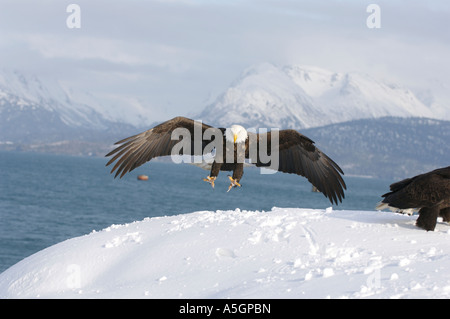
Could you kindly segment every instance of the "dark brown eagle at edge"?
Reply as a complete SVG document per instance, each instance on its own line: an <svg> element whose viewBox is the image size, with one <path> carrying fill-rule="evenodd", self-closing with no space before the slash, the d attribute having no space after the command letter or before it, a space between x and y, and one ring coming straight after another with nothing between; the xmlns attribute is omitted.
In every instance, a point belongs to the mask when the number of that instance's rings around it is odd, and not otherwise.
<svg viewBox="0 0 450 319"><path fill-rule="evenodd" d="M314 145L313 141L294 130L279 130L279 151L278 172L291 173L303 176L333 203L342 202L346 185L342 177L344 173L336 163ZM107 166L117 161L110 172L116 171L115 176L123 177L127 173L156 157L171 155L172 148L181 140L171 140L172 132L178 128L185 128L191 133L192 141L194 141L194 125L199 122L183 117L176 117L141 133L116 142L115 145L122 144L106 155L106 157L113 156L106 165ZM214 187L214 182L220 171L232 171L233 175L229 176L231 183L228 191L233 187L241 186L239 183L243 175L244 163L238 162L235 157L234 162L230 163L214 160L211 167L210 175L204 179ZM249 159L249 134L256 134L248 132L241 126L234 125L226 129L220 128L223 138L223 144L225 149L226 141L234 143L235 150L240 145L245 147L245 158ZM202 134L202 141L201 153L197 154L193 146L189 154L184 153L179 155L202 155L205 147L211 140L204 139ZM271 137L271 132L257 134L255 141L259 150L259 142L262 134L266 134L268 149L270 149ZM250 159L251 163L259 167L268 167L268 163L263 163L259 157ZM202 133L212 126L201 123Z"/></svg>
<svg viewBox="0 0 450 319"><path fill-rule="evenodd" d="M437 217L442 217L445 222L450 222L450 165L449 167L441 168L410 178L405 179L390 185L390 192L383 195L384 199L379 203L376 209L383 209L388 208L397 212L402 212L405 210L419 210L419 215L415 225L428 231L434 230L437 223Z"/></svg>

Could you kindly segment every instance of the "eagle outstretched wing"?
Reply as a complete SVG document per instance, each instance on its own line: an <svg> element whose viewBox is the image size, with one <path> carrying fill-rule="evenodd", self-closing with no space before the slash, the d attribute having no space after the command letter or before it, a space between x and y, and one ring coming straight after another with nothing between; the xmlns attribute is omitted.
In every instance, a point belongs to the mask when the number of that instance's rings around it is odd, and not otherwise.
<svg viewBox="0 0 450 319"><path fill-rule="evenodd" d="M205 131L214 127L183 117L176 117L139 134L127 138L117 142L120 145L105 156L113 156L106 165L107 166L117 161L110 172L116 171L115 176L123 177L127 173L156 157L172 155L174 146L181 140L172 138L172 134L177 128L187 129L193 142L190 149L183 149L183 155L203 155L204 149L214 138L214 133L210 140L205 139ZM294 130L280 130L277 149L278 153L278 166L274 168L280 172L297 174L305 177L333 203L337 203L343 199L346 186L342 176L343 172L337 164L315 146L313 141ZM260 147L260 139L266 139L266 151L272 148L272 132L262 134L248 133L248 138L246 142L246 158L250 157L250 150L255 145L249 145L250 141L256 141L258 151ZM271 163L263 162L257 154L257 158L251 158L251 162L257 166L272 168ZM195 147L194 136L201 131L201 148ZM221 128L219 133L221 137L226 129Z"/></svg>
<svg viewBox="0 0 450 319"><path fill-rule="evenodd" d="M191 119L183 117L176 117L139 134L126 138L115 143L115 145L122 144L104 156L108 157L114 155L105 166L108 166L117 160L116 164L112 168L111 173L116 172L115 177L119 176L123 177L126 173L131 171L154 158L158 157L171 155L173 146L181 140L177 139L172 140L172 133L176 129L181 128L188 129L193 143L194 140L195 125L201 125L202 141L201 153L197 154L192 142L189 154L184 153L183 155L201 155L205 146L211 140L203 140L203 133L208 129L213 127Z"/></svg>
<svg viewBox="0 0 450 319"><path fill-rule="evenodd" d="M295 174L303 176L332 202L338 204L338 199L341 203L345 197L344 190L346 189L346 185L341 174L344 174L341 168L335 162L319 149L315 146L313 141L295 130L278 130L279 140L278 154L279 153L277 170L281 172ZM256 140L259 144L264 137L267 142L267 149L270 150L272 141L272 133L268 132L263 134L257 134ZM256 166L263 167L271 166L271 163L263 163L259 157L251 160ZM253 140L250 137L249 141Z"/></svg>

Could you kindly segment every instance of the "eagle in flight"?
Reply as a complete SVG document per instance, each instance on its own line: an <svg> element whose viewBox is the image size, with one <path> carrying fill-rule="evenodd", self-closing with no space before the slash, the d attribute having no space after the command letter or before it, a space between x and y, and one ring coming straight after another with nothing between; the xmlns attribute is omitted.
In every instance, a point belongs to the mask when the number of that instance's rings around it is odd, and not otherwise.
<svg viewBox="0 0 450 319"><path fill-rule="evenodd" d="M228 176L231 182L228 191L234 187L241 187L240 181L244 172L245 159L249 160L249 164L286 173L290 173L303 176L325 196L333 203L343 202L346 185L341 174L344 174L340 167L330 158L315 146L313 141L295 130L273 130L269 132L259 133L248 131L240 125L233 125L228 128L216 128L198 121L183 117L176 117L139 134L118 141L115 145L120 145L107 154L106 157L113 156L105 166L116 162L112 168L111 173L115 172L115 177L122 177L127 173L156 157L178 155L200 156L215 153L210 169L210 174L204 180L214 187L214 183L220 171L231 171L233 176Z"/></svg>

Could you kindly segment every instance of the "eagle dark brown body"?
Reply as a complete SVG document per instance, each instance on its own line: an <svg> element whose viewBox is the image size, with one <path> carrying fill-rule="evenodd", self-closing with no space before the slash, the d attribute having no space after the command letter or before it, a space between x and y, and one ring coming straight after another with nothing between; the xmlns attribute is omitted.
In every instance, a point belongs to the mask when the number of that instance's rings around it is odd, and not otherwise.
<svg viewBox="0 0 450 319"><path fill-rule="evenodd" d="M181 155L197 156L209 151L208 147L213 140L207 133L213 131L223 142L223 153L226 153L226 144L233 146L234 158L228 162L216 154L210 170L210 175L204 180L210 183L214 188L214 182L220 171L233 171L233 176L229 176L231 183L230 187L241 186L239 182L243 175L245 159L249 159L253 165L287 173L291 173L303 176L321 192L334 204L343 201L346 186L342 176L343 172L337 164L314 145L313 141L294 130L278 130L278 139L272 138L277 133L267 132L258 134L247 131L239 125L234 125L227 129L217 128L183 117L176 117L139 134L124 139L116 143L120 145L105 156L113 156L107 165L116 162L111 171L116 171L115 175L120 177L156 157L173 155L173 150L180 141L172 138L172 133L176 130L183 130L189 133L192 138L192 148L182 149ZM259 152L265 145L274 161L268 162L264 161ZM237 160L236 152L238 148L243 148L241 159ZM277 156L271 153L273 145L276 145ZM201 134L200 140L194 137Z"/></svg>
<svg viewBox="0 0 450 319"><path fill-rule="evenodd" d="M419 216L416 222L417 226L426 230L434 230L439 216L446 222L450 222L450 166L442 168L394 183L390 187L391 192L382 195L384 198L377 208L388 208L400 210L413 209L419 210Z"/></svg>

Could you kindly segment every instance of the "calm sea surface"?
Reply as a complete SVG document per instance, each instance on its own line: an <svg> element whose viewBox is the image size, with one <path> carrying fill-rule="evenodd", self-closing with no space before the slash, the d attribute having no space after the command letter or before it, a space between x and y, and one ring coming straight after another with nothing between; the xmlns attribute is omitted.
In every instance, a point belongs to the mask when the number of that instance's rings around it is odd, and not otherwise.
<svg viewBox="0 0 450 319"><path fill-rule="evenodd" d="M266 211L274 207L326 208L332 206L334 210L344 209L359 210L373 210L381 195L387 191L391 180L385 180L351 177L344 177L348 188L344 202L337 206L332 205L321 193L311 192L311 186L304 177L279 173L263 176L257 168L248 167L241 182L242 188L226 192L229 182L226 172L221 172L216 182L215 190L202 180L209 172L188 164L179 164L156 162L151 162L144 165L120 179L114 179L105 166L107 160L103 158L74 157L44 154L15 152L0 152L0 273L22 259L40 250L64 240L89 233L93 230L100 230L113 224L121 224L141 220L148 217L182 214L202 210L226 210L233 209ZM149 181L137 181L138 174L145 174L149 176Z"/></svg>

